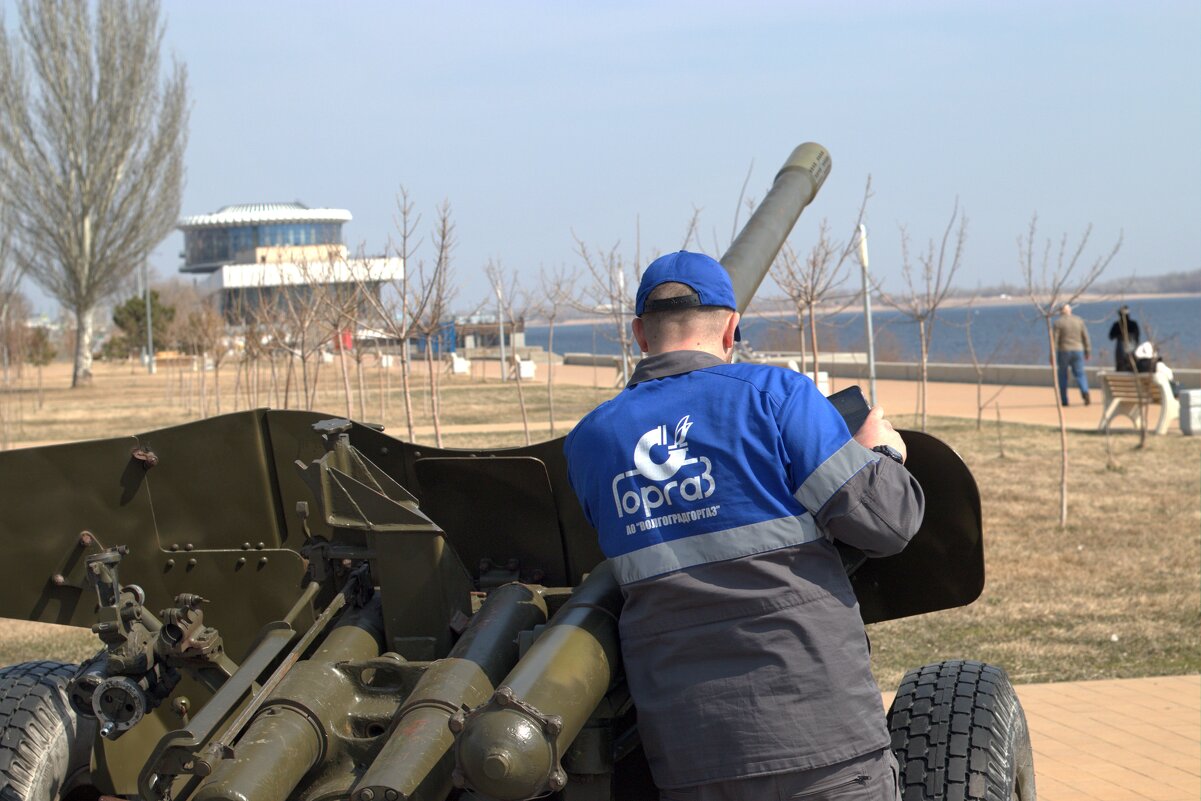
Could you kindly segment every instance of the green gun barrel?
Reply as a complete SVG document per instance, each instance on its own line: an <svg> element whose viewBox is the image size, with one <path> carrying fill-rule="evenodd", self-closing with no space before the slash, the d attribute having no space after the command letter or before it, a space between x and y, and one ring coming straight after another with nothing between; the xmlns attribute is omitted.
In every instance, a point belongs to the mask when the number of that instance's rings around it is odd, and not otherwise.
<svg viewBox="0 0 1201 801"><path fill-rule="evenodd" d="M812 201L823 184L831 168L830 156L823 146L809 142L796 147L778 173L771 188L720 261L731 275L739 312L744 312L804 208Z"/></svg>
<svg viewBox="0 0 1201 801"><path fill-rule="evenodd" d="M453 760L448 753L454 739L447 722L461 707L473 707L485 702L497 684L517 661L517 634L545 622L548 612L540 595L524 584L511 583L492 591L448 656L428 666L395 718L387 740L357 785L351 797L353 801L409 801L413 799L444 799L450 791Z"/></svg>
<svg viewBox="0 0 1201 801"><path fill-rule="evenodd" d="M485 704L451 720L452 729L457 730L455 782L499 801L519 801L562 789L567 779L559 760L604 696L618 668L620 656L617 623L622 597L608 562L603 562L584 580Z"/></svg>
<svg viewBox="0 0 1201 801"><path fill-rule="evenodd" d="M293 667L236 743L234 758L219 763L212 775L194 796L194 801L286 801L304 776L324 758L331 738L325 727L341 719L353 701L356 690L350 679L336 669L339 663L378 657L381 651L382 625L378 603L346 614L311 657Z"/></svg>

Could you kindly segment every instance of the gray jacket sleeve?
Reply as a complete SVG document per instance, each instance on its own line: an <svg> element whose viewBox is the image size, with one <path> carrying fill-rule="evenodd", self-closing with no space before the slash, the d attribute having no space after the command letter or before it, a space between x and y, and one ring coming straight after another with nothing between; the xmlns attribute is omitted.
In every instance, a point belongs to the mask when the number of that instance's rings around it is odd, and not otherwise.
<svg viewBox="0 0 1201 801"><path fill-rule="evenodd" d="M814 518L825 536L858 548L870 557L888 556L901 552L919 528L924 514L924 494L917 481L904 466L889 458L882 458L863 468L831 496Z"/></svg>

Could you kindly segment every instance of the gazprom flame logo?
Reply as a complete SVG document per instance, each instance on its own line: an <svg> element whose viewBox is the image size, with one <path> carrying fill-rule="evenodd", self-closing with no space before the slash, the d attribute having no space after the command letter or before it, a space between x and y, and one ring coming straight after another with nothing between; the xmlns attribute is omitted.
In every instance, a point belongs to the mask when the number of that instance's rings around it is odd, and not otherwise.
<svg viewBox="0 0 1201 801"><path fill-rule="evenodd" d="M633 452L634 469L617 474L612 481L612 490L619 518L640 513L648 518L661 507L674 507L681 501L690 502L701 500L712 495L716 486L711 474L711 461L705 456L690 457L687 436L693 424L688 414L678 421L670 438L667 425L661 425L646 432L638 439Z"/></svg>

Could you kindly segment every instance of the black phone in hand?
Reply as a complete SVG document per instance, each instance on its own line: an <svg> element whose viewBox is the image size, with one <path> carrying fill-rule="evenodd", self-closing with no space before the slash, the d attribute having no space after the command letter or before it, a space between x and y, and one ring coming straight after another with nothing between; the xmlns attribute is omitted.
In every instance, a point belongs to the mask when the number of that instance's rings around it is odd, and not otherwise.
<svg viewBox="0 0 1201 801"><path fill-rule="evenodd" d="M851 434L854 435L860 428L866 419L870 411L870 407L859 386L853 385L828 396L828 399L843 418Z"/></svg>

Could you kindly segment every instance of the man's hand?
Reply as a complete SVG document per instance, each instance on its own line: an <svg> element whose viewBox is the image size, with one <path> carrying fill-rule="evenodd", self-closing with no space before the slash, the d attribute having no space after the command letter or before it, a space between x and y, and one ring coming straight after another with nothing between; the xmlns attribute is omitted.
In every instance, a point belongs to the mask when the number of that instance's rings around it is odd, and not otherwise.
<svg viewBox="0 0 1201 801"><path fill-rule="evenodd" d="M866 419L858 431L854 435L855 440L869 449L881 445L888 445L894 448L902 454L903 460L907 457L907 450L904 442L899 434L885 417L882 406L877 405L871 409Z"/></svg>

